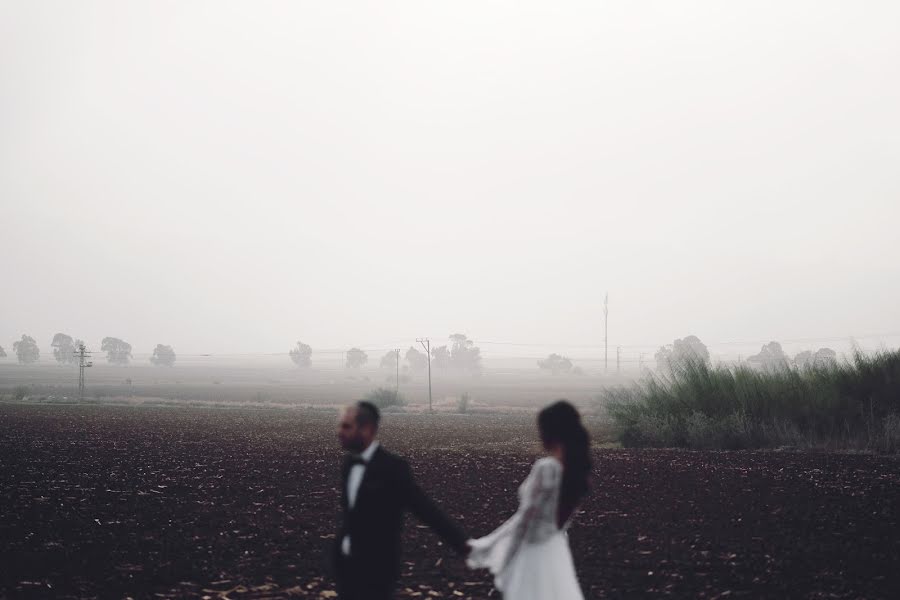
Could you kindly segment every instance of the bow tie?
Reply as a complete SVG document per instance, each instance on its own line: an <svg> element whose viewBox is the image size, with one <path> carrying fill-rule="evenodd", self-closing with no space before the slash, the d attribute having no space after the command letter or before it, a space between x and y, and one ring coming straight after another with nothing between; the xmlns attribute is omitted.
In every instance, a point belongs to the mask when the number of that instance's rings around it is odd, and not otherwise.
<svg viewBox="0 0 900 600"><path fill-rule="evenodd" d="M360 456L352 456L348 459L348 463L351 467L355 465L359 465L366 466L367 462Z"/></svg>

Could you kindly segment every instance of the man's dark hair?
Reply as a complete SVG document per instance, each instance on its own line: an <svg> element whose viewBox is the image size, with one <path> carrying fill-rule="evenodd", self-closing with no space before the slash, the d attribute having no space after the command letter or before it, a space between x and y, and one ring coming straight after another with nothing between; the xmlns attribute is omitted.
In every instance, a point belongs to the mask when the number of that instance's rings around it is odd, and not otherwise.
<svg viewBox="0 0 900 600"><path fill-rule="evenodd" d="M380 411L373 403L366 401L360 401L356 403L357 414L356 412L356 419L357 425L361 426L369 424L373 425L377 430L380 420Z"/></svg>

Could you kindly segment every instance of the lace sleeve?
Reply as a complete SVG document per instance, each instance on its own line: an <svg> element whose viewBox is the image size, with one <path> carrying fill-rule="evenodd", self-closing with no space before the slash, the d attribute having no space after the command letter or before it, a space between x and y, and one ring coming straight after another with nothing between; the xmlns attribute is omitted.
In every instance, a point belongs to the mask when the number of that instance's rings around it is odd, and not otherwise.
<svg viewBox="0 0 900 600"><path fill-rule="evenodd" d="M520 504L516 513L498 528L485 537L469 541L471 552L466 563L472 568L489 568L496 577L495 581L499 589L503 589L503 573L522 545L542 542L558 531L556 524L556 512L562 468L555 459L545 458L537 462L519 489Z"/></svg>
<svg viewBox="0 0 900 600"><path fill-rule="evenodd" d="M512 530L509 550L506 559L507 563L513 558L523 543L539 543L547 538L555 532L555 512L559 481L559 471L555 462L545 460L537 462L523 487L517 514L518 518L515 526Z"/></svg>

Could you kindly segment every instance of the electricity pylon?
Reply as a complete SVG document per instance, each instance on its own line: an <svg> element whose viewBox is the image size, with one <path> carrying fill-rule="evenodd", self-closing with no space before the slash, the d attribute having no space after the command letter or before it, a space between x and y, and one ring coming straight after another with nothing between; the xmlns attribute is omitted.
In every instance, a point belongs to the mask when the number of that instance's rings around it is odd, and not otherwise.
<svg viewBox="0 0 900 600"><path fill-rule="evenodd" d="M604 371L608 373L608 293L606 293L604 301L604 306L603 310L604 314Z"/></svg>
<svg viewBox="0 0 900 600"><path fill-rule="evenodd" d="M398 348L394 350L396 357L396 382L395 386L396 392L397 397L399 398L399 382L400 360L400 355L401 349Z"/></svg>
<svg viewBox="0 0 900 600"><path fill-rule="evenodd" d="M79 380L78 384L79 394L79 402L83 402L84 398L85 382L85 369L93 366L92 361L86 361L85 359L90 357L91 352L86 351L84 344L80 344L75 355L79 358Z"/></svg>
<svg viewBox="0 0 900 600"><path fill-rule="evenodd" d="M428 378L429 400L429 412L433 411L432 404L432 393L431 370L430 338L417 338L417 342L421 344L426 350L426 356L428 363Z"/></svg>

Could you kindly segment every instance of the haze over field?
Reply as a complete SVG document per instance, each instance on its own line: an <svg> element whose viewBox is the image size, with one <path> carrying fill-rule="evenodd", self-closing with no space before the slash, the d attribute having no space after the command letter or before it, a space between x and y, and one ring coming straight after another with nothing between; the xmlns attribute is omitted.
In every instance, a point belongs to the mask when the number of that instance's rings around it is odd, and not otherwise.
<svg viewBox="0 0 900 600"><path fill-rule="evenodd" d="M407 2L356 4L266 2L160 3L0 1L0 273L0 344L6 348L26 332L48 353L52 335L61 330L97 346L102 336L120 336L145 354L162 342L181 352L286 352L298 338L317 348L377 344L464 332L474 339L564 345L602 344L604 293L610 291L610 344L662 344L693 333L708 343L879 334L866 343L900 343L900 173L900 36L900 5L894 2L601 3Z"/></svg>

